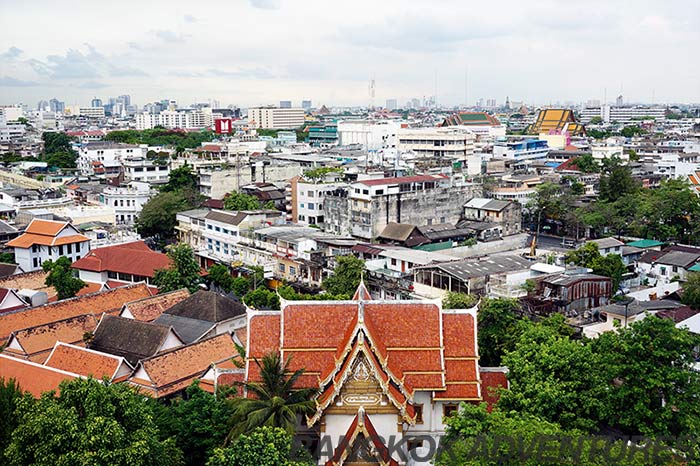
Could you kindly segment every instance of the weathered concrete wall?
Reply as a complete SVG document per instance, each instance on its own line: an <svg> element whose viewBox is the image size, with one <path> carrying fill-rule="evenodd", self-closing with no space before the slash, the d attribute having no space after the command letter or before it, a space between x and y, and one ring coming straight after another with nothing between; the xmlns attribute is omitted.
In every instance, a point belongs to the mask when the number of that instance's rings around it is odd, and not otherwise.
<svg viewBox="0 0 700 466"><path fill-rule="evenodd" d="M461 258L481 256L495 253L511 251L528 247L529 234L517 234L519 235L506 236L501 240L484 243L479 243L473 246L464 246L440 251L440 253Z"/></svg>

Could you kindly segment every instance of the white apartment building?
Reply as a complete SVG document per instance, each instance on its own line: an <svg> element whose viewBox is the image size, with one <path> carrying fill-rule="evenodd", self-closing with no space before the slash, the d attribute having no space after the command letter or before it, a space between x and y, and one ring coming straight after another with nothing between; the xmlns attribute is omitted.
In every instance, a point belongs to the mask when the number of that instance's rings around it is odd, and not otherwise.
<svg viewBox="0 0 700 466"><path fill-rule="evenodd" d="M397 121L355 121L342 121L337 124L338 139L341 146L355 144L359 144L368 150L373 151L381 149L396 148L397 144L397 134L402 125Z"/></svg>
<svg viewBox="0 0 700 466"><path fill-rule="evenodd" d="M512 161L516 163L528 163L534 160L545 160L550 150L546 141L537 139L525 139L518 141L497 141L493 147L492 160L504 159Z"/></svg>
<svg viewBox="0 0 700 466"><path fill-rule="evenodd" d="M201 194L216 199L220 199L230 192L239 190L241 186L258 182L277 182L286 181L302 174L303 169L301 164L295 162L277 161L270 163L270 161L262 161L249 164L242 164L237 168L227 169L215 168L203 169L199 171L199 188Z"/></svg>
<svg viewBox="0 0 700 466"><path fill-rule="evenodd" d="M102 196L103 204L113 209L115 213L115 220L117 225L133 225L142 209L144 204L156 194L150 187L148 183L142 182L131 182L127 186L119 187L108 187L103 191Z"/></svg>
<svg viewBox="0 0 700 466"><path fill-rule="evenodd" d="M123 161L129 158L140 156L145 158L147 146L130 145L108 142L91 142L78 146L78 154L77 165L81 175L87 176L98 175L103 175L116 172L118 174L121 168Z"/></svg>
<svg viewBox="0 0 700 466"><path fill-rule="evenodd" d="M637 106L633 107L604 105L606 106L585 108L581 111L580 120L584 123L589 122L592 118L597 117L602 118L603 122L608 123L616 122L622 124L628 124L645 119L652 119L655 121L665 121L665 107L649 107Z"/></svg>
<svg viewBox="0 0 700 466"><path fill-rule="evenodd" d="M79 116L84 116L88 118L105 118L105 112L103 107L79 107Z"/></svg>
<svg viewBox="0 0 700 466"><path fill-rule="evenodd" d="M333 183L311 183L300 180L292 183L292 221L301 225L317 225L323 229L324 227L324 215L323 206L326 195L330 192L342 186L347 186L347 184L341 182Z"/></svg>
<svg viewBox="0 0 700 466"><path fill-rule="evenodd" d="M3 116L6 121L10 122L13 121L17 121L19 118L24 116L24 109L20 106L0 106L0 120Z"/></svg>
<svg viewBox="0 0 700 466"><path fill-rule="evenodd" d="M398 150L413 153L419 158L444 158L456 160L465 161L474 154L475 135L470 130L463 128L445 127L447 128L422 128L400 129L397 134L398 142Z"/></svg>
<svg viewBox="0 0 700 466"><path fill-rule="evenodd" d="M300 127L305 123L305 111L301 108L288 108L266 107L255 107L248 109L248 121L251 128L260 129L258 128L271 129L288 129Z"/></svg>
<svg viewBox="0 0 700 466"><path fill-rule="evenodd" d="M137 130L151 129L157 126L161 126L171 129L179 128L186 129L205 128L213 125L214 117L211 108L206 107L198 109L163 110L159 114L155 114L144 112L135 115L136 125Z"/></svg>
<svg viewBox="0 0 700 466"><path fill-rule="evenodd" d="M13 122L8 122L4 115L0 114L0 142L12 142L23 138L26 132L26 128L24 124Z"/></svg>
<svg viewBox="0 0 700 466"><path fill-rule="evenodd" d="M169 178L170 169L168 164L162 165L156 164L151 160L146 157L140 156L126 158L122 164L124 171L125 178L132 181L153 183L156 182L167 182Z"/></svg>

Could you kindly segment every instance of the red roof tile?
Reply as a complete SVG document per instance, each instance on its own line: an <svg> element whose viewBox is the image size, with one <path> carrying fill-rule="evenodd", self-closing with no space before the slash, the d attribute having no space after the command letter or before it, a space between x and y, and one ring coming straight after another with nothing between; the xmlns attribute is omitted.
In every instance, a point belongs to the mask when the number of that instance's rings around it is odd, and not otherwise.
<svg viewBox="0 0 700 466"><path fill-rule="evenodd" d="M156 270L170 267L171 262L167 255L150 250L142 240L130 243L93 249L88 254L71 265L74 269L98 272L109 271L153 278Z"/></svg>
<svg viewBox="0 0 700 466"><path fill-rule="evenodd" d="M76 346L66 344L58 342L44 364L45 366L85 376L91 376L97 379L101 379L105 377L112 381L118 374L119 369L126 363L124 359L120 357Z"/></svg>
<svg viewBox="0 0 700 466"><path fill-rule="evenodd" d="M17 359L6 355L0 354L0 377L6 380L15 379L21 390L31 393L35 398L39 398L41 394L48 391L57 390L60 383L65 380L72 380L79 377L77 374L70 373L25 360Z"/></svg>
<svg viewBox="0 0 700 466"><path fill-rule="evenodd" d="M189 297L191 293L186 289L183 289L157 295L130 302L124 304L121 314L122 316L127 311L134 319L142 321L150 322L154 320L162 314L166 310Z"/></svg>

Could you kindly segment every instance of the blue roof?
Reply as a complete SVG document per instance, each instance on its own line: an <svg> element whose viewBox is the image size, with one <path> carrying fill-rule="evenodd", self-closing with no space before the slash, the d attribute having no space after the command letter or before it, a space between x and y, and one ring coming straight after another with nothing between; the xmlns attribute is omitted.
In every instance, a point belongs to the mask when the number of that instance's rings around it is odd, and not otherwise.
<svg viewBox="0 0 700 466"><path fill-rule="evenodd" d="M662 246L666 243L664 243L656 240L644 239L643 240L639 240L627 243L626 245L629 246L640 248L648 248Z"/></svg>
<svg viewBox="0 0 700 466"><path fill-rule="evenodd" d="M696 263L687 270L695 272L700 272L700 263Z"/></svg>
<svg viewBox="0 0 700 466"><path fill-rule="evenodd" d="M555 168L562 164L564 162L546 162L545 165L546 166Z"/></svg>

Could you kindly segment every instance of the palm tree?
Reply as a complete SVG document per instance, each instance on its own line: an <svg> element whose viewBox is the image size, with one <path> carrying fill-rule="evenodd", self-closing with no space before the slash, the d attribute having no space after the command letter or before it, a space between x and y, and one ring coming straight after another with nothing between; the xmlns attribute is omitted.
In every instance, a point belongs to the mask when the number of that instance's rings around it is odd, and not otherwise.
<svg viewBox="0 0 700 466"><path fill-rule="evenodd" d="M240 384L252 398L238 397L231 400L233 411L230 422L232 427L227 439L227 444L241 434L248 433L258 427L269 426L283 428L293 436L297 423L298 416L313 412L315 408L313 397L317 394L317 390L312 388L294 389L294 384L303 373L305 369L298 369L292 373L289 368L290 358L283 362L279 353L273 352L264 356L261 363L257 358L253 360L260 370L261 382L244 382Z"/></svg>

